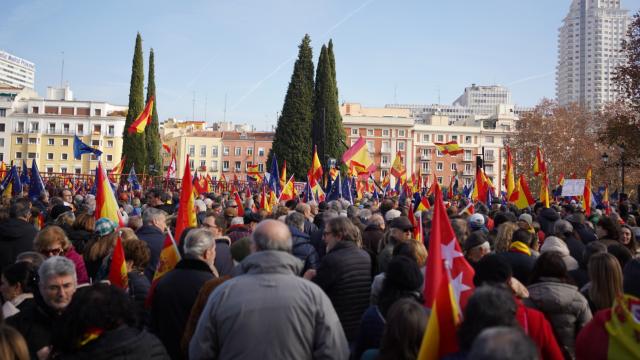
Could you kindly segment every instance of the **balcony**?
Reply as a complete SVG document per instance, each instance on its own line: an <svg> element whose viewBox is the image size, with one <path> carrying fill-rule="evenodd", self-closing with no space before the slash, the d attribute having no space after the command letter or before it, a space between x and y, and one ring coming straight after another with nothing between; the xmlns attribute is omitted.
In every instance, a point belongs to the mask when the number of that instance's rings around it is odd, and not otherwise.
<svg viewBox="0 0 640 360"><path fill-rule="evenodd" d="M469 156L464 156L463 161L466 162L471 162L473 161L473 157Z"/></svg>
<svg viewBox="0 0 640 360"><path fill-rule="evenodd" d="M390 154L391 150L390 152L390 148L382 148L380 151L381 154Z"/></svg>
<svg viewBox="0 0 640 360"><path fill-rule="evenodd" d="M429 161L430 159L430 157L426 155L421 155L420 158L421 161Z"/></svg>
<svg viewBox="0 0 640 360"><path fill-rule="evenodd" d="M471 170L464 170L463 172L463 176L473 176L475 175L475 171Z"/></svg>
<svg viewBox="0 0 640 360"><path fill-rule="evenodd" d="M388 168L390 167L390 163L381 163L380 166L382 168Z"/></svg>
<svg viewBox="0 0 640 360"><path fill-rule="evenodd" d="M495 161L495 157L492 155L485 155L484 157L484 161L487 162L491 162Z"/></svg>

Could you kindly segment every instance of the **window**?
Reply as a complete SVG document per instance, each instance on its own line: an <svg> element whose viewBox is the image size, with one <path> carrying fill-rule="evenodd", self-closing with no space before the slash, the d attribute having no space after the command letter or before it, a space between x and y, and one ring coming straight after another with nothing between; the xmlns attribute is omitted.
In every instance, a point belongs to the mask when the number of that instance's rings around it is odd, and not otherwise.
<svg viewBox="0 0 640 360"><path fill-rule="evenodd" d="M472 136L465 136L464 141L465 144L471 144L472 142Z"/></svg>
<svg viewBox="0 0 640 360"><path fill-rule="evenodd" d="M21 133L24 132L24 122L21 121L17 123L17 126L16 131Z"/></svg>
<svg viewBox="0 0 640 360"><path fill-rule="evenodd" d="M109 125L108 128L108 135L113 136L115 132L114 125Z"/></svg>
<svg viewBox="0 0 640 360"><path fill-rule="evenodd" d="M443 142L444 140L444 135L442 134L438 134L437 137L437 142Z"/></svg>
<svg viewBox="0 0 640 360"><path fill-rule="evenodd" d="M107 162L112 162L113 160L113 156L111 155L106 155L106 158Z"/></svg>
<svg viewBox="0 0 640 360"><path fill-rule="evenodd" d="M443 157L444 155L440 150L436 150L436 156L439 157Z"/></svg>
<svg viewBox="0 0 640 360"><path fill-rule="evenodd" d="M48 145L51 146L55 145L55 139L51 138L49 138L48 141Z"/></svg>
<svg viewBox="0 0 640 360"><path fill-rule="evenodd" d="M421 154L425 157L430 157L432 152L431 149L428 148L424 148L422 151L423 154Z"/></svg>
<svg viewBox="0 0 640 360"><path fill-rule="evenodd" d="M261 157L265 156L265 152L264 148L259 148L258 151L258 156L262 156Z"/></svg>
<svg viewBox="0 0 640 360"><path fill-rule="evenodd" d="M107 140L107 148L113 148L114 142L111 140Z"/></svg>
<svg viewBox="0 0 640 360"><path fill-rule="evenodd" d="M33 159L37 158L37 154L33 152L29 152L28 155L28 159Z"/></svg>
<svg viewBox="0 0 640 360"><path fill-rule="evenodd" d="M200 169L202 170L206 170L206 160L200 160Z"/></svg>
<svg viewBox="0 0 640 360"><path fill-rule="evenodd" d="M485 136L485 142L488 143L494 143L494 136Z"/></svg>
<svg viewBox="0 0 640 360"><path fill-rule="evenodd" d="M422 137L422 141L425 142L429 142L430 140L430 135L428 134L423 134Z"/></svg>
<svg viewBox="0 0 640 360"><path fill-rule="evenodd" d="M452 135L450 136L451 140L452 141L456 141L457 143L458 139L458 136L456 135Z"/></svg>
<svg viewBox="0 0 640 360"><path fill-rule="evenodd" d="M389 141L384 141L382 142L381 151L383 153L389 153L390 151Z"/></svg>
<svg viewBox="0 0 640 360"><path fill-rule="evenodd" d="M403 129L399 130L398 131L398 136L401 137L405 137L406 131Z"/></svg>
<svg viewBox="0 0 640 360"><path fill-rule="evenodd" d="M464 174L467 175L473 175L472 172L472 164L468 163L466 163L464 169Z"/></svg>
<svg viewBox="0 0 640 360"><path fill-rule="evenodd" d="M374 136L374 130L372 129L367 129L367 136Z"/></svg>
<svg viewBox="0 0 640 360"><path fill-rule="evenodd" d="M4 123L0 123L0 132L5 132L5 125Z"/></svg>
<svg viewBox="0 0 640 360"><path fill-rule="evenodd" d="M223 155L229 155L229 148L228 146L224 146L223 149Z"/></svg>
<svg viewBox="0 0 640 360"><path fill-rule="evenodd" d="M247 147L247 155L252 156L253 154L253 147Z"/></svg>
<svg viewBox="0 0 640 360"><path fill-rule="evenodd" d="M229 169L229 161L223 161L223 171L228 171Z"/></svg>
<svg viewBox="0 0 640 360"><path fill-rule="evenodd" d="M47 153L47 160L53 160L54 158L54 154L52 153Z"/></svg>
<svg viewBox="0 0 640 360"><path fill-rule="evenodd" d="M194 168L194 159L189 159L189 166L192 171Z"/></svg>
<svg viewBox="0 0 640 360"><path fill-rule="evenodd" d="M202 157L206 157L207 149L206 150L206 145L201 145L200 148L200 156Z"/></svg>
<svg viewBox="0 0 640 360"><path fill-rule="evenodd" d="M443 179L442 177L437 177L437 181L439 185L442 185Z"/></svg>
<svg viewBox="0 0 640 360"><path fill-rule="evenodd" d="M212 146L212 156L214 157L218 157L218 146Z"/></svg>
<svg viewBox="0 0 640 360"><path fill-rule="evenodd" d="M39 143L39 139L37 138L28 138L28 143L31 144L37 144Z"/></svg>
<svg viewBox="0 0 640 360"><path fill-rule="evenodd" d="M216 171L218 170L218 162L217 160L213 160L212 162L212 166L211 170L215 172Z"/></svg>
<svg viewBox="0 0 640 360"><path fill-rule="evenodd" d="M487 164L485 163L484 167L486 168L484 169L487 174L493 174L494 170L494 169L493 165L489 164Z"/></svg>
<svg viewBox="0 0 640 360"><path fill-rule="evenodd" d="M356 128L352 128L351 131L351 135L353 136L357 136L358 134L358 129Z"/></svg>
<svg viewBox="0 0 640 360"><path fill-rule="evenodd" d="M77 134L79 135L83 135L84 131L84 124L77 124ZM69 133L69 124L63 124L63 129L64 133Z"/></svg>
<svg viewBox="0 0 640 360"><path fill-rule="evenodd" d="M62 139L62 145L64 146L68 146L69 144L69 140L67 139Z"/></svg>
<svg viewBox="0 0 640 360"><path fill-rule="evenodd" d="M389 129L383 129L382 132L382 136L384 137L388 137L390 136L390 132Z"/></svg>
<svg viewBox="0 0 640 360"><path fill-rule="evenodd" d="M367 141L367 149L369 153L373 153L375 152L374 147L374 142L372 141Z"/></svg>
<svg viewBox="0 0 640 360"><path fill-rule="evenodd" d="M95 154L91 154L90 157L90 161L97 161L98 159L98 158Z"/></svg>
<svg viewBox="0 0 640 360"><path fill-rule="evenodd" d="M46 166L46 170L47 174L52 174L53 172L53 167L48 166L47 168Z"/></svg>
<svg viewBox="0 0 640 360"><path fill-rule="evenodd" d="M192 157L195 156L195 145L189 145L188 149L189 155L190 156Z"/></svg>
<svg viewBox="0 0 640 360"><path fill-rule="evenodd" d="M241 147L235 147L234 151L234 155L236 156L240 156L241 154Z"/></svg>
<svg viewBox="0 0 640 360"><path fill-rule="evenodd" d="M94 109L94 112L95 116L101 116L101 109Z"/></svg>
<svg viewBox="0 0 640 360"><path fill-rule="evenodd" d="M472 161L472 150L464 150L464 161Z"/></svg>
<svg viewBox="0 0 640 360"><path fill-rule="evenodd" d="M492 149L486 149L484 153L484 157L485 161L494 161L494 150Z"/></svg>
<svg viewBox="0 0 640 360"><path fill-rule="evenodd" d="M60 170L61 173L66 174L67 172L67 168L65 167L61 167Z"/></svg>
<svg viewBox="0 0 640 360"><path fill-rule="evenodd" d="M241 169L241 161L236 161L234 165L234 168L236 172L239 172Z"/></svg>
<svg viewBox="0 0 640 360"><path fill-rule="evenodd" d="M381 164L384 165L388 165L389 163L389 156L387 155L383 155L381 158Z"/></svg>
<svg viewBox="0 0 640 360"><path fill-rule="evenodd" d="M82 170L81 168L75 168L74 171L75 174L81 174Z"/></svg>
<svg viewBox="0 0 640 360"><path fill-rule="evenodd" d="M443 162L437 162L436 165L436 170L439 171L443 171L444 166Z"/></svg>
<svg viewBox="0 0 640 360"><path fill-rule="evenodd" d="M455 171L453 172L457 171L457 165L456 163L452 163L451 166L451 171Z"/></svg>
<svg viewBox="0 0 640 360"><path fill-rule="evenodd" d="M22 157L22 152L16 152L16 157L17 159L21 159Z"/></svg>
<svg viewBox="0 0 640 360"><path fill-rule="evenodd" d="M404 151L405 149L405 143L404 141L400 141L397 143L397 147L399 151Z"/></svg>
<svg viewBox="0 0 640 360"><path fill-rule="evenodd" d="M37 122L31 122L30 125L30 132L33 133L38 132L39 128L39 123Z"/></svg>
<svg viewBox="0 0 640 360"><path fill-rule="evenodd" d="M4 147L4 140L5 140L4 138L0 138L0 147Z"/></svg>
<svg viewBox="0 0 640 360"><path fill-rule="evenodd" d="M33 107L32 108L32 113L36 114L39 113L39 107L35 106Z"/></svg>
<svg viewBox="0 0 640 360"><path fill-rule="evenodd" d="M61 160L66 160L64 161L68 160L68 153L62 153L61 156Z"/></svg>
<svg viewBox="0 0 640 360"><path fill-rule="evenodd" d="M23 138L21 137L16 137L16 144L23 144Z"/></svg>
<svg viewBox="0 0 640 360"><path fill-rule="evenodd" d="M92 147L99 147L100 145L100 140L92 140L91 143Z"/></svg>
<svg viewBox="0 0 640 360"><path fill-rule="evenodd" d="M430 162L426 161L427 162L422 162L422 171L426 173L430 172Z"/></svg>
<svg viewBox="0 0 640 360"><path fill-rule="evenodd" d="M264 163L259 163L258 166L258 171L262 173L263 171L264 173Z"/></svg>

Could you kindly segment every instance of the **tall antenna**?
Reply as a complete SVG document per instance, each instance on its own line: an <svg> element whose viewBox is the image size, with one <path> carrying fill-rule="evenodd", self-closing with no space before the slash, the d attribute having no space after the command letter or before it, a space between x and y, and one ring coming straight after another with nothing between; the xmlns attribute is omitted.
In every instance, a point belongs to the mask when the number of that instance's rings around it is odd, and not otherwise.
<svg viewBox="0 0 640 360"><path fill-rule="evenodd" d="M63 87L64 69L64 51L62 51L61 53L62 57L61 70L60 84L60 87Z"/></svg>
<svg viewBox="0 0 640 360"><path fill-rule="evenodd" d="M227 93L225 93L224 109L223 112L223 122L226 122L227 105Z"/></svg>
<svg viewBox="0 0 640 360"><path fill-rule="evenodd" d="M196 102L195 95L195 91L193 91L192 109L192 120L195 121L195 106Z"/></svg>

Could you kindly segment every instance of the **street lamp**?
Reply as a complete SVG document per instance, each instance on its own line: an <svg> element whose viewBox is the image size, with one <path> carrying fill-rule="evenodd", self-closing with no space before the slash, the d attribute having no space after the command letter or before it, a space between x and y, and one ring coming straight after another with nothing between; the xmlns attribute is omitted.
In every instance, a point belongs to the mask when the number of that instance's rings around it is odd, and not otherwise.
<svg viewBox="0 0 640 360"><path fill-rule="evenodd" d="M620 159L618 164L617 162L613 164L614 166L619 164L621 168L621 193L625 193L625 165L626 167L625 158L625 150L624 146L620 146ZM609 159L609 155L605 152L601 157L603 162L604 162L605 166L607 165Z"/></svg>

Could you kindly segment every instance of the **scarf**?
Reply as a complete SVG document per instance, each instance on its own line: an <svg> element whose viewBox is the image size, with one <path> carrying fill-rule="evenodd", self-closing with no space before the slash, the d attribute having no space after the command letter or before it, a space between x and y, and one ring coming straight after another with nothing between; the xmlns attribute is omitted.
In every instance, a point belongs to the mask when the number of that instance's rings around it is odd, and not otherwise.
<svg viewBox="0 0 640 360"><path fill-rule="evenodd" d="M518 241L511 243L509 250L511 252L526 254L527 256L531 256L531 251L529 247L524 243Z"/></svg>

